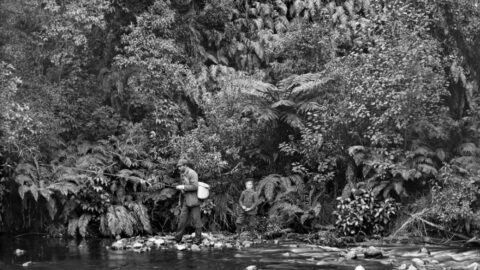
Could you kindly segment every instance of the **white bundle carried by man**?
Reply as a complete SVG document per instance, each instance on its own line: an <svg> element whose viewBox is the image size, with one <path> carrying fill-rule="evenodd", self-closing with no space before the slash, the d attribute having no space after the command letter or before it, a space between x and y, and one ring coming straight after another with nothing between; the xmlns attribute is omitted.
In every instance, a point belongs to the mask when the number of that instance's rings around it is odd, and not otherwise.
<svg viewBox="0 0 480 270"><path fill-rule="evenodd" d="M207 199L209 195L209 191L210 187L209 185L203 182L198 182L197 197L200 199Z"/></svg>

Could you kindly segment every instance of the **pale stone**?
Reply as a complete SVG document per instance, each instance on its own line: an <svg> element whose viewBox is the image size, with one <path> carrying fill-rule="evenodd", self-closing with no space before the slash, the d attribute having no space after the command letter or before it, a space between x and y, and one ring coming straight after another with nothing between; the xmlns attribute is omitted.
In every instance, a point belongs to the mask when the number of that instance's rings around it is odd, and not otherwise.
<svg viewBox="0 0 480 270"><path fill-rule="evenodd" d="M425 266L425 262L422 260L418 258L415 258L411 260L415 267L420 268L421 268Z"/></svg>
<svg viewBox="0 0 480 270"><path fill-rule="evenodd" d="M200 251L201 250L199 246L195 244L194 243L191 247L191 250L194 251Z"/></svg>
<svg viewBox="0 0 480 270"><path fill-rule="evenodd" d="M14 252L14 253L16 256L20 256L24 254L25 252L25 250L20 249L16 249Z"/></svg>
<svg viewBox="0 0 480 270"><path fill-rule="evenodd" d="M354 269L357 270L365 270L365 268L363 266L359 265Z"/></svg>
<svg viewBox="0 0 480 270"><path fill-rule="evenodd" d="M29 261L22 264L23 267L27 267L31 265L30 264L33 262Z"/></svg>
<svg viewBox="0 0 480 270"><path fill-rule="evenodd" d="M350 251L345 255L345 259L348 260L350 260L357 259L357 255L355 251L352 250Z"/></svg>
<svg viewBox="0 0 480 270"><path fill-rule="evenodd" d="M134 248L132 249L139 249L143 247L143 244L137 242L135 243L134 243L132 247Z"/></svg>
<svg viewBox="0 0 480 270"><path fill-rule="evenodd" d="M415 266L411 265L410 264L407 270L417 270L417 268Z"/></svg>
<svg viewBox="0 0 480 270"><path fill-rule="evenodd" d="M248 266L244 269L247 270L257 270L257 267L255 265L251 265L249 266Z"/></svg>
<svg viewBox="0 0 480 270"><path fill-rule="evenodd" d="M253 243L254 242L248 241L244 241L242 242L242 246L243 246L247 248L251 247Z"/></svg>
<svg viewBox="0 0 480 270"><path fill-rule="evenodd" d="M379 258L383 257L383 255L380 249L376 248L377 247L370 246L369 248L365 250L364 254L365 258Z"/></svg>
<svg viewBox="0 0 480 270"><path fill-rule="evenodd" d="M176 249L180 251L182 251L187 249L186 245L180 244L176 244Z"/></svg>

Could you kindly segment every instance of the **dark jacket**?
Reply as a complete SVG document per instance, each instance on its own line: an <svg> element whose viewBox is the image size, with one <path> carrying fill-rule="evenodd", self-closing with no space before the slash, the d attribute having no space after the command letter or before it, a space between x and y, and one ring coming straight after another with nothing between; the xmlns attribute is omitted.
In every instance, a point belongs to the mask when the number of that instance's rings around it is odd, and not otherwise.
<svg viewBox="0 0 480 270"><path fill-rule="evenodd" d="M247 189L243 191L242 192L239 201L240 206L244 206L248 208L254 207L252 209L252 210L245 212L248 214L256 214L257 210L258 198L257 193L252 189Z"/></svg>
<svg viewBox="0 0 480 270"><path fill-rule="evenodd" d="M200 204L197 194L198 184L198 176L196 172L192 169L187 167L186 170L181 176L184 187L185 186L183 194L184 200L183 198L183 203L187 205L186 206L190 207L195 206L199 206Z"/></svg>

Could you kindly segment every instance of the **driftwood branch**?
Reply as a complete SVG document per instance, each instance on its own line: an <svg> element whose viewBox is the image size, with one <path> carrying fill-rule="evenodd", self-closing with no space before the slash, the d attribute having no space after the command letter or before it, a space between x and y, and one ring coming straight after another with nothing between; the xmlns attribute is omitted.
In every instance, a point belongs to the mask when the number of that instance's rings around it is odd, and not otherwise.
<svg viewBox="0 0 480 270"><path fill-rule="evenodd" d="M446 232L459 238L465 240L470 240L471 238L465 235L450 231L442 226L437 224L435 224L421 217L426 211L425 209L415 214L410 214L410 218L392 235L392 238L396 238L395 237L399 232L403 230L409 225L415 222L415 221L419 221L436 229Z"/></svg>

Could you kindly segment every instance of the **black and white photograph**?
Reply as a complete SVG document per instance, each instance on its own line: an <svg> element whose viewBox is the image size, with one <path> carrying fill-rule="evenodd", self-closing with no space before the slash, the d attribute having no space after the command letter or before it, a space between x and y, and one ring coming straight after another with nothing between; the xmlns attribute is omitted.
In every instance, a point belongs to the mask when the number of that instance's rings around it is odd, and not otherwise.
<svg viewBox="0 0 480 270"><path fill-rule="evenodd" d="M480 0L0 0L0 270L318 270L480 270Z"/></svg>

